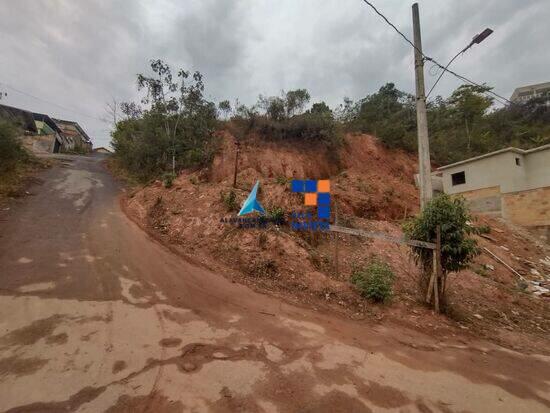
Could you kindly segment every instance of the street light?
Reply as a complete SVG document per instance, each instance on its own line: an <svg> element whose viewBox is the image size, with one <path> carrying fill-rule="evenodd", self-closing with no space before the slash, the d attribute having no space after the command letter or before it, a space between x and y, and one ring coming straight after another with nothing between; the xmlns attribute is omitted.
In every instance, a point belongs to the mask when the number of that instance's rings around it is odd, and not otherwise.
<svg viewBox="0 0 550 413"><path fill-rule="evenodd" d="M483 41L489 36L493 33L493 29L487 28L480 33L474 36L471 42L463 49L452 58L442 71L438 78L431 88L425 98L429 97L429 96L450 65L457 57L465 52L475 44L479 44Z"/></svg>
<svg viewBox="0 0 550 413"><path fill-rule="evenodd" d="M470 44L464 51L468 48L472 46L474 43L477 44L481 43L484 40L490 35L493 33L493 30L489 28L486 28L484 31L478 34L473 38L471 43Z"/></svg>

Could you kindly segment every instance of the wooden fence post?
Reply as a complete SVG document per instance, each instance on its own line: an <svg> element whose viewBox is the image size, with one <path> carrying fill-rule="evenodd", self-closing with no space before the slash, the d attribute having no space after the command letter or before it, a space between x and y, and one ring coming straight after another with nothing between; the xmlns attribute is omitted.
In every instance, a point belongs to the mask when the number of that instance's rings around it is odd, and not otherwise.
<svg viewBox="0 0 550 413"><path fill-rule="evenodd" d="M440 303L440 294L439 296L441 273L441 230L439 224L436 228L436 248L434 252L436 257L435 262L435 266L434 271L435 269L434 286L434 295L435 311L439 313L440 311L439 305Z"/></svg>
<svg viewBox="0 0 550 413"><path fill-rule="evenodd" d="M445 282L442 277L441 266L441 235L439 225L436 229L436 235L437 243L409 239L405 237L396 237L385 233L342 227L338 226L338 216L337 207L335 204L335 225L330 225L329 230L336 233L340 233L363 237L383 240L387 242L392 242L412 246L410 247L424 248L432 250L432 269L426 297L426 302L430 304L434 292L435 309L439 313L439 299L444 294ZM338 275L338 238L335 238L335 271Z"/></svg>
<svg viewBox="0 0 550 413"><path fill-rule="evenodd" d="M432 250L432 269L430 278L427 291L426 299L426 303L430 304L433 290L434 288L434 281L437 271L436 252L434 248L434 250Z"/></svg>

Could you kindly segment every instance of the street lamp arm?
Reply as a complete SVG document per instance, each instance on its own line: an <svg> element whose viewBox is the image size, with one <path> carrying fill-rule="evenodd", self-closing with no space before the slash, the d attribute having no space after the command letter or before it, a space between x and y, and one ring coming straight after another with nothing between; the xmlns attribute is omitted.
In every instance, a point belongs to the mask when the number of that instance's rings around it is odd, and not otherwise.
<svg viewBox="0 0 550 413"><path fill-rule="evenodd" d="M475 36L469 44L452 58L447 64L444 68L439 76L433 85L430 89L426 96L427 99L437 84L445 73L447 69L456 58L460 55L465 52L475 44L478 44L485 40L489 36L494 32L490 28L486 28L485 30Z"/></svg>
<svg viewBox="0 0 550 413"><path fill-rule="evenodd" d="M433 90L436 86L442 77L445 73L447 69L457 57L466 51L473 43L469 45L464 49L455 55L447 64L441 72L439 76L435 82L430 89L426 96L426 98L428 98Z"/></svg>

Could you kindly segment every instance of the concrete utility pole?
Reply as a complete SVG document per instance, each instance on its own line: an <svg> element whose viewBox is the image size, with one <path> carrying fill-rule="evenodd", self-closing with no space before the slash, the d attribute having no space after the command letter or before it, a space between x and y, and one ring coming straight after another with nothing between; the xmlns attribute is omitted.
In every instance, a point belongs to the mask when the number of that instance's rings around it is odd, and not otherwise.
<svg viewBox="0 0 550 413"><path fill-rule="evenodd" d="M418 141L419 174L420 200L421 209L423 209L428 201L432 198L432 193L431 170L428 131L424 77L424 62L422 52L422 47L418 3L414 3L412 7L414 42L415 48L414 52L415 56L415 72L416 94L417 125Z"/></svg>

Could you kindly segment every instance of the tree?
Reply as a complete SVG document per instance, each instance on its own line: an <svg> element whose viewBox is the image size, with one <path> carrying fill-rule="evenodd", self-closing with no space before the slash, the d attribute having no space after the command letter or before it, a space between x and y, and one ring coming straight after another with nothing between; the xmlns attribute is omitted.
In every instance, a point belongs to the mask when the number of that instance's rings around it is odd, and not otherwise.
<svg viewBox="0 0 550 413"><path fill-rule="evenodd" d="M348 97L343 97L343 104L340 104L336 109L336 117L341 123L348 124L350 127L352 122L355 118L357 108L352 99Z"/></svg>
<svg viewBox="0 0 550 413"><path fill-rule="evenodd" d="M280 97L274 96L268 97L260 95L258 99L258 106L263 109L268 117L275 121L279 121L283 120L286 116L286 102Z"/></svg>
<svg viewBox="0 0 550 413"><path fill-rule="evenodd" d="M445 194L441 194L429 201L426 206L419 215L406 223L403 228L406 235L411 239L431 242L435 242L437 229L439 225L441 236L441 266L443 273L441 285L438 289L440 294L439 301L444 303L446 283L446 277L449 272L456 272L466 267L479 252L476 240L470 236L482 232L472 225L473 218L470 214L463 198L459 197L453 198ZM430 272L432 267L432 251L418 247L413 247L413 252L416 258L423 266L426 272ZM423 287L427 287L426 279Z"/></svg>
<svg viewBox="0 0 550 413"><path fill-rule="evenodd" d="M416 118L414 104L414 99L411 95L397 89L393 83L388 83L381 87L378 92L367 96L356 103L350 113L348 122L352 129L376 135L385 145L391 148L402 148L411 151L416 148Z"/></svg>
<svg viewBox="0 0 550 413"><path fill-rule="evenodd" d="M439 164L448 164L509 146L514 146L526 149L550 143L550 106L545 105L545 98L536 98L522 104L512 104L498 108L492 107L493 99L486 94L491 89L486 86L461 85L446 99L440 96L427 102L428 121L430 135L432 160ZM336 119L345 125L348 130L373 134L384 144L389 147L415 151L417 142L416 131L415 97L396 88L393 83L387 83L375 93L354 102L347 98L335 111Z"/></svg>
<svg viewBox="0 0 550 413"><path fill-rule="evenodd" d="M333 112L325 102L319 102L313 104L310 110L310 113L315 114L326 114L332 116L333 116Z"/></svg>
<svg viewBox="0 0 550 413"><path fill-rule="evenodd" d="M137 104L133 102L122 102L120 105L121 112L125 115L125 120L136 119L140 118L142 116L143 112L142 108Z"/></svg>
<svg viewBox="0 0 550 413"><path fill-rule="evenodd" d="M289 117L302 113L306 104L310 101L310 96L309 92L305 89L295 89L287 92L285 96L286 104L286 115Z"/></svg>
<svg viewBox="0 0 550 413"><path fill-rule="evenodd" d="M177 167L187 167L206 162L212 155L214 148L213 132L216 125L216 105L203 97L204 86L202 75L198 72L192 73L181 69L174 78L169 65L160 60L152 60L151 65L152 74L139 74L137 78L138 90L146 92L141 101L143 108L133 102L121 104L121 110L126 116L124 120L118 122L113 135L113 145L116 154L126 168L144 180L168 170L168 159L171 154L170 170L174 174Z"/></svg>
<svg viewBox="0 0 550 413"><path fill-rule="evenodd" d="M113 127L117 125L118 119L118 115L120 107L120 106L116 99L113 97L111 101L112 102L107 102L106 105L105 109L107 117L105 121L111 123Z"/></svg>
<svg viewBox="0 0 550 413"><path fill-rule="evenodd" d="M228 99L223 101L219 102L218 106L219 110L223 113L224 117L227 118L231 112L231 105Z"/></svg>
<svg viewBox="0 0 550 413"><path fill-rule="evenodd" d="M455 90L449 99L449 104L456 116L463 120L467 139L467 148L469 152L471 148L471 133L475 123L481 119L493 102L493 98L484 95L493 88L485 86L467 85L462 85Z"/></svg>
<svg viewBox="0 0 550 413"><path fill-rule="evenodd" d="M146 90L147 94L142 99L142 103L151 105L150 111L163 116L165 133L172 144L172 172L175 173L176 163L177 140L176 139L179 129L183 127L182 117L191 117L196 115L204 109L205 102L203 96L204 86L201 73L197 71L192 74L193 83L186 82L191 72L180 69L175 80L169 65L158 59L150 61L153 75L149 76L138 74L137 79L138 90ZM211 107L215 111L214 105L210 103Z"/></svg>
<svg viewBox="0 0 550 413"><path fill-rule="evenodd" d="M215 119L215 108L213 103L205 101L203 97L204 86L201 73L197 71L193 73L191 83L186 82L191 73L182 69L177 72L177 80L174 80L169 66L159 59L151 61L151 68L155 75L149 77L138 74L138 90L147 89L147 94L142 100L143 104L151 103L151 111L163 115L166 135L172 142L172 172L175 173L175 162L177 147L176 142L176 136L180 128L185 127L181 122L183 116L189 120L205 111L213 113Z"/></svg>

